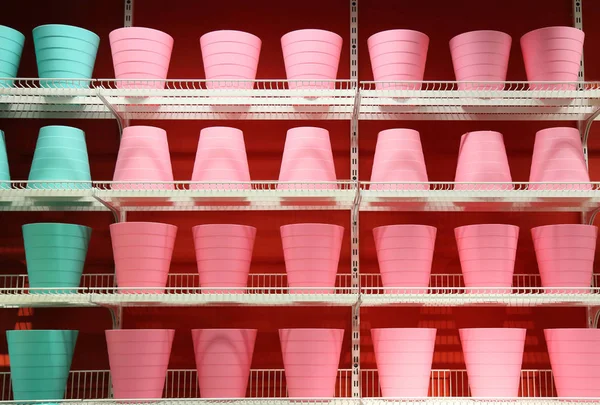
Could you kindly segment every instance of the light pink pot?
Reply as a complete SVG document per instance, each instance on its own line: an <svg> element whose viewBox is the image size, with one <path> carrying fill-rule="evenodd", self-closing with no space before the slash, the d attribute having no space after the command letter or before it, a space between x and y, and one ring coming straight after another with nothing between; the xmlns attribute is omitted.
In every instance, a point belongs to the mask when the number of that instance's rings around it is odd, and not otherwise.
<svg viewBox="0 0 600 405"><path fill-rule="evenodd" d="M407 397L412 398L427 397L429 388L436 335L436 329L424 328L388 328L384 329L371 329L380 387L383 397L394 398Z"/></svg>
<svg viewBox="0 0 600 405"><path fill-rule="evenodd" d="M209 127L201 130L198 145L192 177L192 181L213 182L250 182L250 175L244 139L242 131L238 129L229 127ZM191 185L190 189L199 189L210 188L213 186L205 185ZM239 185L239 188L250 189L250 184Z"/></svg>
<svg viewBox="0 0 600 405"><path fill-rule="evenodd" d="M387 288L384 292L389 294L407 292L402 289L395 290L388 287L402 287L411 288L410 292L425 294L428 290L411 290L416 287L428 287L431 273L431 269L437 231L435 227L423 225L392 225L374 228L373 232L382 282L383 286Z"/></svg>
<svg viewBox="0 0 600 405"><path fill-rule="evenodd" d="M502 134L495 131L477 131L464 134L461 138L459 150L459 154L455 178L455 182L473 183L474 182L490 182L511 183L512 179L509 165ZM505 189L511 186L501 185L478 185L477 190L488 190ZM465 184L466 185L456 184L455 189L460 190L473 188L473 185ZM490 161L490 152L493 154L494 158Z"/></svg>
<svg viewBox="0 0 600 405"><path fill-rule="evenodd" d="M341 352L342 342L344 333L344 329L280 329L279 332L288 394L289 398L333 398L335 394L335 388Z"/></svg>
<svg viewBox="0 0 600 405"><path fill-rule="evenodd" d="M335 225L306 223L307 224L297 224L285 225L280 228L285 261L288 284L291 289L290 293L318 294L333 293L335 284L344 231L343 227ZM319 287L319 289L297 289L300 287Z"/></svg>
<svg viewBox="0 0 600 405"><path fill-rule="evenodd" d="M509 58L512 39L509 35L498 31L483 30L464 33L454 37L450 41L450 49L452 57L456 81L479 81L482 77L484 81L505 81L507 72ZM504 84L486 85L481 85L474 83L459 83L459 89L477 89L500 90L504 88Z"/></svg>
<svg viewBox="0 0 600 405"><path fill-rule="evenodd" d="M290 129L287 133L279 176L279 182L295 182L299 183L320 182L334 182L337 180L331 145L328 131L322 128L312 127L298 127ZM300 188L303 186L291 184L279 184L278 188L283 189L296 188ZM330 185L315 185L314 188L332 189L337 187L334 183Z"/></svg>
<svg viewBox="0 0 600 405"><path fill-rule="evenodd" d="M164 32L148 28L134 27L126 27L112 31L109 36L115 69L115 79L131 79L128 75L135 74L137 79L166 79L173 46L173 38ZM137 88L164 88L164 83L142 83L135 84ZM161 64L156 64L157 56L140 52L141 50L150 51L160 55ZM119 88L130 87L134 84L117 82ZM129 67L120 66L126 62Z"/></svg>
<svg viewBox="0 0 600 405"><path fill-rule="evenodd" d="M256 228L248 226L225 224L209 224L207 225L199 225L192 228L198 269L201 287L231 287L242 288L247 286L248 278L256 233ZM215 290L207 292L220 293L244 293L243 289L237 290Z"/></svg>
<svg viewBox="0 0 600 405"><path fill-rule="evenodd" d="M471 393L473 397L518 397L522 363L526 333L526 329L508 328L474 328L472 329L459 329L460 338L464 356Z"/></svg>
<svg viewBox="0 0 600 405"><path fill-rule="evenodd" d="M123 132L113 178L114 181L131 182L145 181L150 182L173 182L173 176L166 131L160 128L145 126L131 126L124 129ZM174 189L174 184L161 184L136 185L130 184L113 184L112 189Z"/></svg>
<svg viewBox="0 0 600 405"><path fill-rule="evenodd" d="M128 329L123 330L105 330L107 344L114 399L153 399L162 398L175 329Z"/></svg>
<svg viewBox="0 0 600 405"><path fill-rule="evenodd" d="M518 226L499 224L483 224L479 225L472 225L455 228L455 234L465 286L469 289L476 287L508 287L510 288L494 290L500 292L509 293L512 285L519 230Z"/></svg>
<svg viewBox="0 0 600 405"><path fill-rule="evenodd" d="M332 32L314 29L304 29L290 32L284 35L281 40L287 79L292 80L336 80L343 39L338 35ZM297 83L289 82L289 89L319 88L334 88L335 83ZM314 64L321 64L326 62L331 69L323 71L315 71ZM321 57L323 53L333 56L333 60L329 57L325 58ZM292 56L294 57L293 61L289 61Z"/></svg>
<svg viewBox="0 0 600 405"><path fill-rule="evenodd" d="M257 329L192 329L192 336L201 398L244 398L246 394L257 332Z"/></svg>
<svg viewBox="0 0 600 405"><path fill-rule="evenodd" d="M117 285L122 288L145 287L157 287L157 289L129 290L123 292L136 293L163 293L168 281L168 276L177 230L176 226L167 224L150 222L122 222L109 225L114 256Z"/></svg>
<svg viewBox="0 0 600 405"><path fill-rule="evenodd" d="M522 36L520 40L528 81L569 81L576 82L578 78L579 65L583 51L583 46L585 35L583 31L570 27L547 27L532 31ZM533 89L575 89L577 84L538 85L529 85ZM562 62L559 69L548 65L555 62Z"/></svg>
<svg viewBox="0 0 600 405"><path fill-rule="evenodd" d="M428 182L428 178L425 163L419 132L411 129L390 129L379 132L375 152L371 177L371 182L392 182L401 183L409 181L413 181ZM370 189L382 189L386 186L379 184L373 184ZM394 188L406 189L413 186L403 185L399 185ZM429 185L419 185L423 189L427 189Z"/></svg>
<svg viewBox="0 0 600 405"><path fill-rule="evenodd" d="M254 85L262 42L259 38L254 35L240 31L226 30L220 30L207 33L200 37L200 43L205 71L207 80L218 80L222 82L207 83L207 88L232 88L251 89ZM234 80L249 80L251 82L235 83Z"/></svg>
<svg viewBox="0 0 600 405"><path fill-rule="evenodd" d="M543 287L561 288L560 292L575 293L583 293L588 291L582 290L561 289L563 287L590 287L593 275L593 267L598 229L596 226L579 224L560 224L532 228L531 231Z"/></svg>
<svg viewBox="0 0 600 405"><path fill-rule="evenodd" d="M423 81L429 41L429 37L421 32L401 29L378 32L368 38L368 45L371 64L375 81ZM406 88L407 84L387 83L376 83L376 89L399 89ZM411 88L420 89L421 85L414 84Z"/></svg>
<svg viewBox="0 0 600 405"><path fill-rule="evenodd" d="M567 398L596 398L600 397L600 358L600 329L592 329L578 328L576 329L545 329L544 332L554 379L558 397Z"/></svg>
<svg viewBox="0 0 600 405"><path fill-rule="evenodd" d="M583 154L583 149L579 132L576 128L564 127L555 127L538 131L536 135L529 181L538 182L589 183L590 180ZM591 184L577 184L558 187L554 185L531 185L530 189L538 190L545 189L559 189L563 188L576 189L591 189Z"/></svg>

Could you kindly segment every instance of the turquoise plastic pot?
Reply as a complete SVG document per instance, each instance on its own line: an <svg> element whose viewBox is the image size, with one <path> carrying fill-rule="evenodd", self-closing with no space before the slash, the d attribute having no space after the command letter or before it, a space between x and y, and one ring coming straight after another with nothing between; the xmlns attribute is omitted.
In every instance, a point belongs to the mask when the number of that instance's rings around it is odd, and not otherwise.
<svg viewBox="0 0 600 405"><path fill-rule="evenodd" d="M64 290L60 288L79 288L92 229L88 227L79 225L56 223L35 223L22 226L29 283L30 288L52 288L52 291L31 291L39 293L53 292L66 293L70 290Z"/></svg>
<svg viewBox="0 0 600 405"><path fill-rule="evenodd" d="M10 364L10 370L14 400L59 400L63 399L78 334L78 331L70 330L14 330L6 332Z"/></svg>
<svg viewBox="0 0 600 405"><path fill-rule="evenodd" d="M25 38L23 34L9 27L0 25L0 73L0 77L4 77L13 78L17 76L18 69L20 62ZM0 86L12 86L14 82L13 80L0 80Z"/></svg>
<svg viewBox="0 0 600 405"><path fill-rule="evenodd" d="M79 27L64 25L45 25L37 27L33 30L34 44L38 69L39 78L70 79L91 79L100 39L95 33ZM87 82L74 82L59 80L48 80L41 83L44 87L90 87ZM49 43L55 43L47 38L59 39L64 38L59 47L49 47ZM75 58L65 57L69 50L81 52L80 56ZM89 67L82 70L81 63ZM69 41L70 39L79 41ZM74 48L69 48L70 44Z"/></svg>
<svg viewBox="0 0 600 405"><path fill-rule="evenodd" d="M5 137L4 132L0 130L0 188L5 189L10 187L10 183L7 182L10 181L10 177L8 161L5 142Z"/></svg>
<svg viewBox="0 0 600 405"><path fill-rule="evenodd" d="M77 128L62 126L47 126L40 129L29 177L29 188L56 188L51 184L33 183L37 181L91 181L89 162L84 132ZM82 186L75 185L75 188L82 188Z"/></svg>

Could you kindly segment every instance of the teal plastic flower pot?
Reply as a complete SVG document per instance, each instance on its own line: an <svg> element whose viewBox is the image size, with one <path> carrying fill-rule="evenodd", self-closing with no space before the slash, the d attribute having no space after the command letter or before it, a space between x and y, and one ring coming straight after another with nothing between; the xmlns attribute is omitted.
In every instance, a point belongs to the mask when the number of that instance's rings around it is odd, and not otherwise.
<svg viewBox="0 0 600 405"><path fill-rule="evenodd" d="M66 79L91 79L100 39L95 33L79 27L64 25L42 25L33 30L34 43L38 68L39 78ZM89 87L88 83L84 82L60 80L48 80L41 83L48 87ZM69 50L82 52L79 57L71 58L64 57ZM66 39L57 43L45 40L49 38ZM80 64L85 64L89 69L81 70ZM61 44L55 47L49 47L48 43ZM79 39L79 42L68 41L72 39Z"/></svg>
<svg viewBox="0 0 600 405"><path fill-rule="evenodd" d="M13 78L17 76L18 69L20 62L23 47L25 39L24 35L18 31L6 26L0 25L0 73L0 77ZM0 80L0 86L12 86L14 82L13 80Z"/></svg>
<svg viewBox="0 0 600 405"><path fill-rule="evenodd" d="M41 293L49 292L58 293L66 293L79 286L85 263L85 259L91 236L92 229L85 226L71 224L53 223L35 223L22 226L28 276L30 288L52 288L48 291L31 291Z"/></svg>
<svg viewBox="0 0 600 405"><path fill-rule="evenodd" d="M84 132L77 128L62 126L47 126L40 129L29 177L28 188L60 188L64 187L81 189L91 187L91 183L87 184L73 184L62 181L81 181L86 182L91 181L89 162ZM37 183L38 181L61 182L60 187L56 184L50 183Z"/></svg>
<svg viewBox="0 0 600 405"><path fill-rule="evenodd" d="M0 130L0 189L10 188L10 177L8 161L5 143L5 137L4 132Z"/></svg>
<svg viewBox="0 0 600 405"><path fill-rule="evenodd" d="M10 370L14 400L59 400L63 399L78 334L76 330L15 330L6 332L10 362Z"/></svg>

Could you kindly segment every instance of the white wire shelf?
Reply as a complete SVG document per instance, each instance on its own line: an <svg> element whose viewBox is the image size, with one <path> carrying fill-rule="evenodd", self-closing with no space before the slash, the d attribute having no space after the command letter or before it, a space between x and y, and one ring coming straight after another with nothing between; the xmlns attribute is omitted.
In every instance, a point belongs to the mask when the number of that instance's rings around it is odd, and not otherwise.
<svg viewBox="0 0 600 405"><path fill-rule="evenodd" d="M533 91L528 82L464 82L459 89L459 82L449 81L425 82L361 82L359 119L366 120L571 120L582 121L590 118L600 107L600 82L575 83L559 82L535 82Z"/></svg>
<svg viewBox="0 0 600 405"><path fill-rule="evenodd" d="M82 370L70 372L65 393L65 400L93 400L110 398L110 370ZM271 399L287 397L285 373L283 369L252 369L245 399ZM448 397L463 398L470 396L467 372L463 369L433 369L430 375L429 398L444 398ZM191 369L168 370L163 394L164 398L180 399L199 398L200 394L196 369ZM522 370L521 374L519 394L520 398L548 398L557 397L551 370ZM374 398L381 397L377 369L361 369L361 386L363 398ZM339 369L336 381L335 398L351 398L352 369ZM10 372L0 373L0 400L5 401L12 400Z"/></svg>
<svg viewBox="0 0 600 405"><path fill-rule="evenodd" d="M360 182L361 211L530 211L545 212L558 211L573 212L592 211L600 206L600 183L528 183L524 182L504 183L464 183L442 182L380 183Z"/></svg>
<svg viewBox="0 0 600 405"><path fill-rule="evenodd" d="M193 211L234 210L348 210L353 207L357 192L356 182L345 181L314 183L301 183L266 181L257 181L242 183L158 182L37 182L14 181L5 187L0 187L0 211L105 211L109 209L133 211Z"/></svg>
<svg viewBox="0 0 600 405"><path fill-rule="evenodd" d="M68 79L17 78L12 87L0 86L0 118L57 118L112 119L116 113L123 119L217 119L272 119L349 120L353 112L357 89L354 82L347 80L325 81L304 80L296 81L274 80L255 80L253 88L245 89L252 81L162 80ZM306 89L294 89L295 85L302 85Z"/></svg>
<svg viewBox="0 0 600 405"><path fill-rule="evenodd" d="M198 273L173 273L169 275L167 288L163 292L153 288L116 288L114 274L82 274L81 288L29 288L27 275L0 275L0 308L39 307L84 307L89 306L112 307L145 306L228 306L233 305L260 306L350 306L356 303L359 297L358 290L352 287L352 276L348 274L338 274L335 288L331 289L314 287L306 288L288 288L286 274L267 274L255 273L249 275L247 288L200 288Z"/></svg>
<svg viewBox="0 0 600 405"><path fill-rule="evenodd" d="M462 274L431 274L429 288L383 287L380 274L361 274L361 306L469 306L473 305L488 306L523 306L527 307L536 306L575 306L596 307L600 306L600 288L596 287L600 281L600 275L594 274L592 283L595 287L580 288L571 287L555 288L542 288L540 276L536 274L514 274L512 288L475 287L471 288L465 288Z"/></svg>

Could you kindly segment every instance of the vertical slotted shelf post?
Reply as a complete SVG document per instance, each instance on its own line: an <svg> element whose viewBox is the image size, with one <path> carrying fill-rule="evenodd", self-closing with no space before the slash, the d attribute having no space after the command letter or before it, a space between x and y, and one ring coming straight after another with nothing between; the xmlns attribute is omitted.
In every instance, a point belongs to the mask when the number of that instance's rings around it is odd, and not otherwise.
<svg viewBox="0 0 600 405"><path fill-rule="evenodd" d="M355 184L357 195L360 191L358 186L359 174L358 121L359 92L358 69L358 0L350 0L350 78L356 94L355 104L351 120L350 147L351 179ZM360 300L357 301L352 308L352 335L351 339L352 347L351 351L352 359L352 388L351 393L353 398L361 398L360 359ZM352 288L357 292L360 287L359 258L359 199L355 199L355 203L351 212L351 258Z"/></svg>

